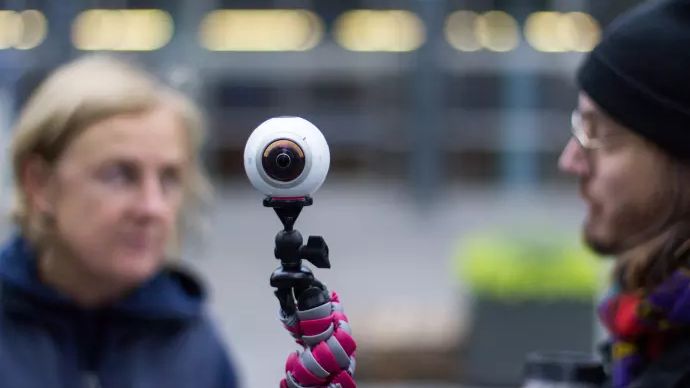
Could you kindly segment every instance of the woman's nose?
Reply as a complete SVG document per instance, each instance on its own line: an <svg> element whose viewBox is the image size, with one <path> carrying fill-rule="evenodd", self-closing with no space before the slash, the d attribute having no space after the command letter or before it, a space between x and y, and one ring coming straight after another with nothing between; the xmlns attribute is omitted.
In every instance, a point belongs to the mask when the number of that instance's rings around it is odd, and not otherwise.
<svg viewBox="0 0 690 388"><path fill-rule="evenodd" d="M150 217L157 217L165 215L167 207L167 203L163 189L160 184L159 180L152 177L142 182L141 193L138 200L139 201L138 206L141 212Z"/></svg>

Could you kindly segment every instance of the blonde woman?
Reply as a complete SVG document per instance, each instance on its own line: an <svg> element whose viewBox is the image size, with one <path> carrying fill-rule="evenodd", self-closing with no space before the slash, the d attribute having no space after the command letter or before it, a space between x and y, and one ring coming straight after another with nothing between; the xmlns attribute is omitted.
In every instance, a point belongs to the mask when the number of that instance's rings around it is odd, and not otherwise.
<svg viewBox="0 0 690 388"><path fill-rule="evenodd" d="M14 215L18 232L0 251L0 381L3 388L88 387L164 387L235 388L235 373L223 345L206 314L203 289L198 280L169 264L180 233L178 226L183 215L204 193L205 182L197 157L203 131L197 110L185 97L159 83L144 72L114 59L96 56L79 59L56 70L35 92L21 112L14 134L11 153L17 194Z"/></svg>

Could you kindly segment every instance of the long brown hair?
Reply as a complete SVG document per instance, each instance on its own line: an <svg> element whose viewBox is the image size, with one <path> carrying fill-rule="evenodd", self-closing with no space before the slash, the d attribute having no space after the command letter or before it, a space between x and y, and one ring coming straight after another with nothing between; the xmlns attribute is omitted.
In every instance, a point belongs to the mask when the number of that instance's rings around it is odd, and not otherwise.
<svg viewBox="0 0 690 388"><path fill-rule="evenodd" d="M646 292L658 286L676 270L680 267L689 265L690 253L690 161L669 158L671 173L670 183L673 196L673 201L669 212L662 221L653 238L642 244L620 255L613 272L614 279L627 291L637 291Z"/></svg>

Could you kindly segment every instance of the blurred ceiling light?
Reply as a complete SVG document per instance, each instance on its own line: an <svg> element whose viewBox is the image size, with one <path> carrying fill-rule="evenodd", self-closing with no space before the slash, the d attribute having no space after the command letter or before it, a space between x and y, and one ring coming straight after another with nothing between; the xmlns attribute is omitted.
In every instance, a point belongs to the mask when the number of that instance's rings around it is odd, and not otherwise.
<svg viewBox="0 0 690 388"><path fill-rule="evenodd" d="M591 15L580 12L571 12L563 15L562 20L562 28L569 34L566 41L569 49L573 51L582 52L587 52L592 50L598 43L601 37L601 29L597 21Z"/></svg>
<svg viewBox="0 0 690 388"><path fill-rule="evenodd" d="M417 15L409 11L401 10L366 10L362 9L345 12L336 20L334 28L335 40L345 49L353 51L376 52L407 52L416 50L424 43L426 34L424 25Z"/></svg>
<svg viewBox="0 0 690 388"><path fill-rule="evenodd" d="M209 50L214 51L304 51L312 49L321 41L324 29L321 19L311 11L299 9L279 9L253 10L217 10L211 12L202 20L199 33L199 38L202 45Z"/></svg>
<svg viewBox="0 0 690 388"><path fill-rule="evenodd" d="M47 22L45 16L40 12L36 10L26 10L19 13L18 15L21 27L21 32L18 34L19 38L15 45L16 49L26 50L34 48L40 45L45 39L47 32Z"/></svg>
<svg viewBox="0 0 690 388"><path fill-rule="evenodd" d="M21 19L15 11L5 10L0 10L0 49L5 49L12 48L19 41L19 37L21 30Z"/></svg>
<svg viewBox="0 0 690 388"><path fill-rule="evenodd" d="M515 19L507 13L502 11L489 11L479 16L475 24L475 34L480 44L487 49L492 51L503 52L513 50L518 46L519 40L518 25Z"/></svg>
<svg viewBox="0 0 690 388"><path fill-rule="evenodd" d="M567 50L564 44L563 38L564 32L566 35L572 32L566 31L562 28L562 17L560 13L556 12L548 12L544 11L532 13L527 19L524 28L524 32L527 42L534 48L539 51L546 52L562 52Z"/></svg>
<svg viewBox="0 0 690 388"><path fill-rule="evenodd" d="M445 35L448 42L456 49L462 51L478 51L482 46L477 40L475 33L475 27L478 17L477 13L470 11L457 11L452 13L447 17L445 25Z"/></svg>
<svg viewBox="0 0 690 388"><path fill-rule="evenodd" d="M118 30L121 26L121 23L118 11L91 9L83 12L77 16L72 26L72 37L73 43L78 49L85 50L110 50L117 46L119 42L120 34Z"/></svg>
<svg viewBox="0 0 690 388"><path fill-rule="evenodd" d="M46 36L47 30L47 24L45 16L39 11L35 10L26 10L19 12L8 10L0 10L0 49L14 48L24 50L35 48L43 42Z"/></svg>
<svg viewBox="0 0 690 388"><path fill-rule="evenodd" d="M136 51L150 51L158 49L166 45L172 38L174 26L172 18L167 12L157 9L138 9L124 10L92 9L83 12L77 17L72 27L72 37L74 46L81 50Z"/></svg>
<svg viewBox="0 0 690 388"><path fill-rule="evenodd" d="M575 51L582 52L591 51L600 39L601 30L596 20L586 13L574 12L564 14L557 12L536 12L529 16L525 25L525 36L530 45L537 50L545 52L558 52Z"/></svg>

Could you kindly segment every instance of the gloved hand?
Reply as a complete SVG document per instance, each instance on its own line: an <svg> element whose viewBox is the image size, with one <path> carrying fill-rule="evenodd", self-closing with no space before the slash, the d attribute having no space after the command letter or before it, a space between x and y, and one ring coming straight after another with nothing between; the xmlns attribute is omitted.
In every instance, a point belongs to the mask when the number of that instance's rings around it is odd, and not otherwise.
<svg viewBox="0 0 690 388"><path fill-rule="evenodd" d="M289 355L286 364L286 376L280 383L281 388L319 387L324 388L357 388L353 378L355 363L354 355L356 347L347 318L343 312L338 296L335 292L331 293L319 282L315 280L314 285L299 293L296 306L291 296L292 292L277 291L276 294L281 302L280 318L284 326L303 349Z"/></svg>

